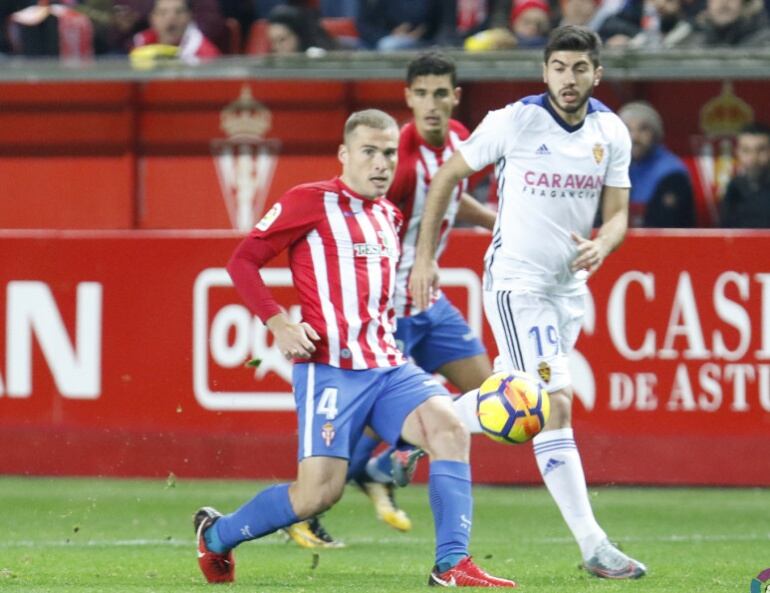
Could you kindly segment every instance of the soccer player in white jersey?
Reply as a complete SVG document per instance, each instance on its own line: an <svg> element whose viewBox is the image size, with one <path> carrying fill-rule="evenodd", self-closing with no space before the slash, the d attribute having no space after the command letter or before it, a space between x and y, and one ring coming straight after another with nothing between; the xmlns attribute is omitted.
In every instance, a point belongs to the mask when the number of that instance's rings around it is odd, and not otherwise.
<svg viewBox="0 0 770 593"><path fill-rule="evenodd" d="M542 476L580 548L585 569L596 576L619 579L640 577L646 573L645 566L612 546L591 510L582 464L571 429L572 390L567 358L578 336L584 312L585 281L622 242L628 226L630 139L622 120L591 96L603 73L599 61L600 41L595 34L581 27L564 26L554 30L545 49L543 76L548 90L541 95L527 97L490 113L435 176L430 188L410 285L418 306L429 302L431 291L438 287L438 269L434 255L440 226L452 189L464 178L488 164L495 163L499 187L499 209L492 242L485 256L484 307L499 350L497 369L521 369L540 376L551 396L551 417L544 431L533 440L535 457ZM591 239L592 224L601 203L603 224Z"/></svg>
<svg viewBox="0 0 770 593"><path fill-rule="evenodd" d="M350 451L368 425L390 444L403 440L425 449L430 459L429 491L436 532L435 562L428 583L441 586L515 587L515 582L489 575L474 564L468 553L472 515L468 432L455 413L446 390L429 375L405 359L393 337L394 312L392 301L399 250L398 232L402 215L384 196L391 183L397 160L398 128L391 116L374 109L352 114L345 124L343 144L337 150L343 174L331 180L297 186L285 193L236 250L227 266L235 287L251 311L266 324L283 354L293 361L293 383L298 419L298 469L296 481L266 488L234 512L224 516L211 507L201 507L194 516L199 566L208 583L233 582L235 573L233 549L242 542L256 539L330 508L343 494ZM260 274L261 268L282 250L288 250L289 264L301 306L302 322L293 323L271 295Z"/></svg>

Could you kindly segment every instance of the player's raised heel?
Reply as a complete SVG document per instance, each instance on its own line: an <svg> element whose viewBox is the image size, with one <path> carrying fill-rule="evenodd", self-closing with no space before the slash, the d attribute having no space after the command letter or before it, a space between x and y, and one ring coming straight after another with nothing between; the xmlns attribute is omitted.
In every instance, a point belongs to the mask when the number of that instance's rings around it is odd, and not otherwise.
<svg viewBox="0 0 770 593"><path fill-rule="evenodd" d="M193 515L193 523L196 535L198 564L208 583L225 583L234 581L235 571L235 563L232 549L222 554L210 551L206 546L204 535L205 531L215 524L218 519L222 517L221 513L211 507L202 507Z"/></svg>
<svg viewBox="0 0 770 593"><path fill-rule="evenodd" d="M455 566L445 571L440 573L435 566L428 579L428 585L432 586L457 587L517 588L517 583L512 580L497 577L490 575L475 564L469 555L461 561Z"/></svg>
<svg viewBox="0 0 770 593"><path fill-rule="evenodd" d="M394 497L394 485L375 482L356 482L359 487L369 496L374 505L377 516L386 523L397 530L405 532L411 530L412 523L405 511L397 507Z"/></svg>
<svg viewBox="0 0 770 593"><path fill-rule="evenodd" d="M613 579L638 579L645 575L647 571L646 566L640 562L631 558L621 551L608 540L603 540L596 549L593 556L583 564L583 568L589 573L600 578Z"/></svg>
<svg viewBox="0 0 770 593"><path fill-rule="evenodd" d="M340 548L345 547L344 542L334 539L326 530L321 523L318 517L313 518L293 524L284 529L287 534L293 541L302 547L307 548Z"/></svg>

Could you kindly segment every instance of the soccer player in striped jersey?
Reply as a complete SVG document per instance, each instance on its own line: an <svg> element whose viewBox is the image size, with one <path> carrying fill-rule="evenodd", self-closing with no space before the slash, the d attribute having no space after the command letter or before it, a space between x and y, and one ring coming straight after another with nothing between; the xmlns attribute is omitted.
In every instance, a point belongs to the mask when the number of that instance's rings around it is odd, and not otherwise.
<svg viewBox="0 0 770 593"><path fill-rule="evenodd" d="M486 350L460 313L443 294L437 293L425 308L416 307L408 288L408 282L414 260L415 248L429 184L436 172L469 134L467 129L451 115L461 98L461 88L457 85L455 64L448 56L432 51L420 55L408 64L406 76L405 100L414 118L402 128L399 142L398 167L387 196L403 213L405 219L400 232L401 254L397 269L395 289L395 306L397 321L395 336L401 350L425 371L442 375L463 393L478 387L492 372ZM411 529L411 522L405 512L396 506L393 494L394 475L399 486L406 485L418 456L407 449L388 448L373 459L368 459L380 440L367 432L358 444L351 459L351 476L372 499L379 517L394 528L404 531ZM449 206L442 220L437 257L445 250L454 221L493 229L495 212L485 207L467 193L467 180L462 180L453 189Z"/></svg>
<svg viewBox="0 0 770 593"><path fill-rule="evenodd" d="M266 488L234 512L224 516L211 507L203 507L194 514L199 566L208 583L233 582L235 573L233 549L242 542L256 539L330 508L343 494L350 452L367 425L393 445L402 440L424 449L430 458L430 500L435 519L436 555L428 583L443 586L515 587L515 582L489 575L474 564L468 553L472 514L468 432L457 416L446 391L428 374L404 359L393 338L394 312L392 302L399 251L398 233L402 215L384 196L391 183L397 160L398 128L392 117L376 109L353 113L345 124L343 144L337 150L343 174L329 181L301 185L288 191L256 226L233 255L227 267L236 288L250 310L267 324L279 349L294 362L293 383L298 419L298 469L296 481ZM260 269L282 250L288 250L290 267L301 305L302 321L294 324L272 296L261 277Z"/></svg>
<svg viewBox="0 0 770 593"><path fill-rule="evenodd" d="M544 431L533 439L535 457L542 476L580 548L585 569L596 576L619 579L640 577L647 571L644 565L616 549L598 524L591 509L582 465L571 427L572 390L567 357L578 336L585 307L586 280L621 243L627 230L631 144L628 132L620 118L590 95L602 76L599 60L600 41L595 34L581 27L563 26L554 30L545 49L543 71L546 93L522 99L490 113L435 176L430 188L410 283L416 304L425 306L438 282L438 269L434 255L445 211L458 182L488 164L496 163L500 202L492 242L485 257L484 307L500 353L495 365L499 370L518 369L539 374L551 396L551 417ZM600 202L604 222L593 239L589 238Z"/></svg>

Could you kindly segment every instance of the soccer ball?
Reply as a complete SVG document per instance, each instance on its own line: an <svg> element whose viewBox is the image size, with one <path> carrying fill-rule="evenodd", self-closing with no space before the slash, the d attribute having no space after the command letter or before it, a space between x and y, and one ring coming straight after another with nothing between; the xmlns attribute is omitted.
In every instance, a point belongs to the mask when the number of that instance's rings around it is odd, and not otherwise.
<svg viewBox="0 0 770 593"><path fill-rule="evenodd" d="M525 372L514 371L510 372L499 372L487 378L481 386L477 398L477 414L481 427L486 435L496 442L514 444L527 442L542 431L550 415L550 398L541 383Z"/></svg>

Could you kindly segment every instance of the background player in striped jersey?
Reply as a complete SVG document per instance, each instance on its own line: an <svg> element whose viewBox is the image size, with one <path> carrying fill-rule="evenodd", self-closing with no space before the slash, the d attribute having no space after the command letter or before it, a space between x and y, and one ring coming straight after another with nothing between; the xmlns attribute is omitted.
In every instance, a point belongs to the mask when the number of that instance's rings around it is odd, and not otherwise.
<svg viewBox="0 0 770 593"><path fill-rule="evenodd" d="M515 582L490 576L475 565L468 554L472 512L468 431L456 416L447 393L431 376L409 362L397 348L392 334L394 317L392 301L399 250L398 229L402 221L400 213L384 196L391 183L397 160L398 127L390 116L376 109L354 113L345 123L344 140L337 153L343 169L339 178L297 186L286 193L239 246L227 266L235 286L250 310L267 324L279 349L294 361L293 384L298 416L298 471L296 480L267 488L226 517L210 507L201 507L194 516L200 568L208 582L232 582L235 570L232 549L244 541L253 540L331 507L343 494L350 452L367 425L391 444L403 440L425 449L431 458L429 491L436 524L436 560L428 582L437 585L513 587ZM301 306L302 322L293 323L273 298L261 277L260 269L279 252L288 249L289 263Z"/></svg>
<svg viewBox="0 0 770 593"><path fill-rule="evenodd" d="M586 279L622 241L627 229L631 148L629 134L619 117L590 95L603 74L599 60L600 42L595 34L581 27L563 26L553 31L545 50L543 73L548 92L526 98L490 113L435 176L431 185L421 229L411 287L418 306L429 302L431 289L437 287L438 277L434 254L444 214L457 182L490 163L496 163L500 202L492 242L485 257L484 306L500 352L496 367L539 373L551 395L552 413L545 430L533 440L537 464L548 488L579 545L586 571L605 578L636 578L645 574L647 568L615 548L595 519L589 501L582 465L571 427L572 390L567 357L578 336L585 308ZM589 238L600 201L604 222L593 239Z"/></svg>

